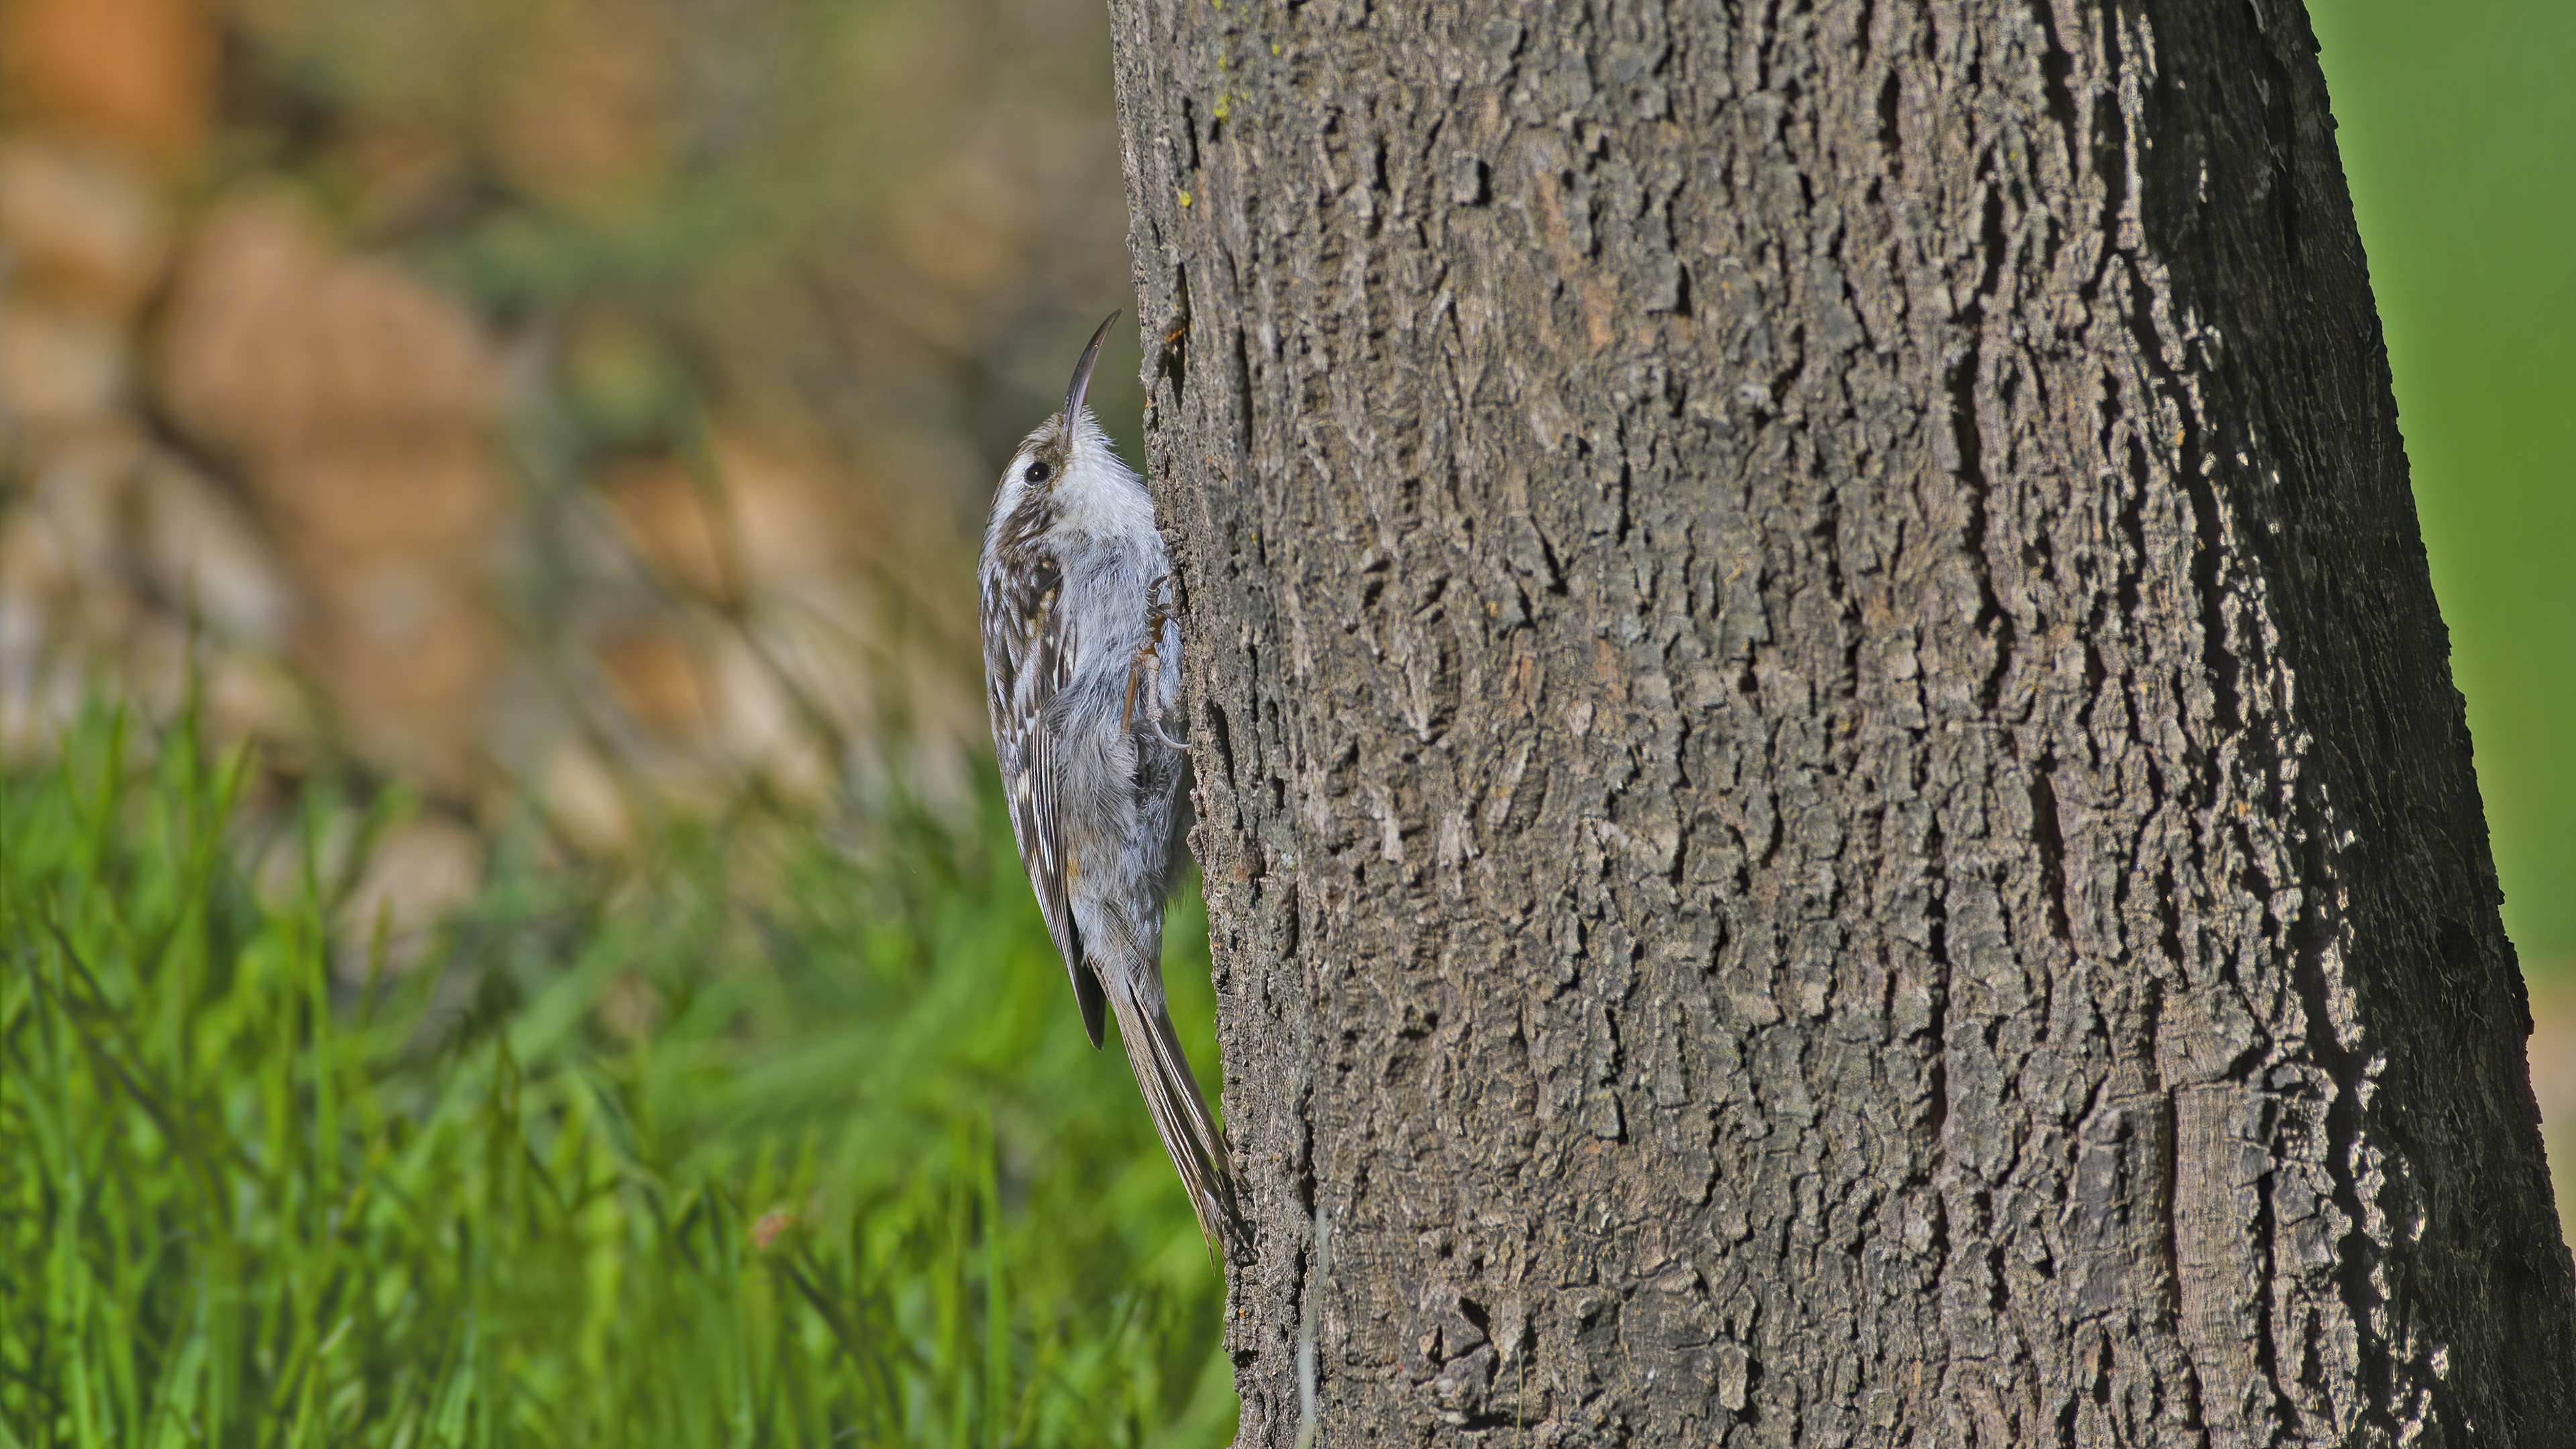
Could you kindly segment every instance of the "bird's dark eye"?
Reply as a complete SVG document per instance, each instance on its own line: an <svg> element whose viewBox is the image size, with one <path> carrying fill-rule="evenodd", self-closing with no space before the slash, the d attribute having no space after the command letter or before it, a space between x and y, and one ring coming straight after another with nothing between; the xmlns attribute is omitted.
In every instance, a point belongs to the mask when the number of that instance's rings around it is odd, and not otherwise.
<svg viewBox="0 0 2576 1449"><path fill-rule="evenodd" d="M1030 464L1024 474L1025 481L1033 484L1045 482L1051 475L1052 470L1050 464L1044 460L1037 460Z"/></svg>

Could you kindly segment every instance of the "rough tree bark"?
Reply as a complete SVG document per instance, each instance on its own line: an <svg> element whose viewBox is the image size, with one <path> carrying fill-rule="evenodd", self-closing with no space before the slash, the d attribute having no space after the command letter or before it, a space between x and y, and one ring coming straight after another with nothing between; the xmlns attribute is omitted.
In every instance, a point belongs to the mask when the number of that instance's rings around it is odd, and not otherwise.
<svg viewBox="0 0 2576 1449"><path fill-rule="evenodd" d="M1300 1333L1312 1333L1322 1442L1965 1444L2547 1443L2576 1426L2576 1319L2522 1055L2528 1021L2413 513L2381 343L2307 21L2295 0L1737 0L1733 3L1117 0L1117 73L1146 343L1149 465L1180 563L1225 1090L1258 1248L1232 1285L1245 1444L1289 1446L1300 1431Z"/></svg>

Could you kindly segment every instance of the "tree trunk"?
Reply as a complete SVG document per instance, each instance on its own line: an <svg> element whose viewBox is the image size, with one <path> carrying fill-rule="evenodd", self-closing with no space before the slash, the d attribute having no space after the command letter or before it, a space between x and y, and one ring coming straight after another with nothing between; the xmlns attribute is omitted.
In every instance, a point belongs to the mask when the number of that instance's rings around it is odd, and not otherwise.
<svg viewBox="0 0 2576 1449"><path fill-rule="evenodd" d="M1179 565L1228 1111L1256 1234L1230 1323L1248 1445L1297 1443L1308 1379L1323 1443L1986 1444L2550 1443L2576 1423L2576 1312L2522 1054L2529 1023L2414 518L2383 352L2308 26L2296 0L2004 0L1497 4L1119 0L1116 57L1150 388L1148 460Z"/></svg>

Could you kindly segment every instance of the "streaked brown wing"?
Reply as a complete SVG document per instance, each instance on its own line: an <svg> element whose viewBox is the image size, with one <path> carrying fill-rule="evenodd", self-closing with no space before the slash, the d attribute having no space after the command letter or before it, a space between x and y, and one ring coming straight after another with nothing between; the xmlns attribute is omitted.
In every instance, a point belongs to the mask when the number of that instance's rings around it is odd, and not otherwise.
<svg viewBox="0 0 2576 1449"><path fill-rule="evenodd" d="M1096 1049L1103 1043L1105 1001L1068 903L1058 811L1061 774L1044 721L1048 708L1069 681L1076 653L1060 592L1060 573L1052 558L1036 554L1031 567L998 569L987 576L982 600L989 710L1000 771L1020 856L1052 937L1067 968L1090 1041Z"/></svg>

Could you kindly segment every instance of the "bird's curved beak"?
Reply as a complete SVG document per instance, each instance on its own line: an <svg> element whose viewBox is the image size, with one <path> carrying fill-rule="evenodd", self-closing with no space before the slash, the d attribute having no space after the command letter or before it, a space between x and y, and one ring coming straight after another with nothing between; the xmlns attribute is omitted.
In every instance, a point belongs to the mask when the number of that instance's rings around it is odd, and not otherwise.
<svg viewBox="0 0 2576 1449"><path fill-rule="evenodd" d="M1123 308L1112 312L1095 333L1084 351L1067 391L1063 413L1067 427L1071 426L1078 415L1098 356L1108 331L1123 313Z"/></svg>

